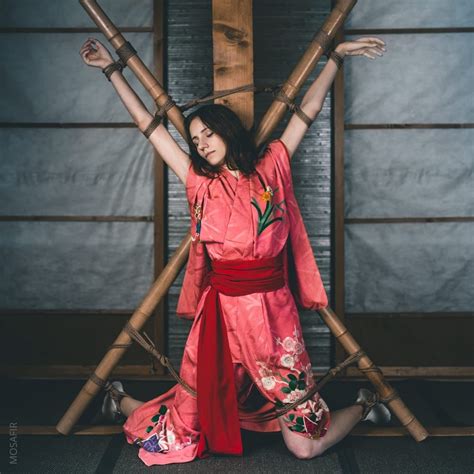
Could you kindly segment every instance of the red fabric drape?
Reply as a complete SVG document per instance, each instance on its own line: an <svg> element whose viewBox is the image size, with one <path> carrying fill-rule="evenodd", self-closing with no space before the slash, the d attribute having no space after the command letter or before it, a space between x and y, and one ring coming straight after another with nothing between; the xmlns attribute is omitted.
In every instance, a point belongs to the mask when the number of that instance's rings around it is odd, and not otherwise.
<svg viewBox="0 0 474 474"><path fill-rule="evenodd" d="M225 322L222 317L219 299L219 293L231 296L240 296L252 293L273 291L284 286L282 255L274 257L248 261L241 260L223 261L216 260L212 262L212 269L208 277L211 288L205 298L199 337L197 379L197 401L201 431L197 455L202 458L212 453L238 455L242 455L242 447L232 360L228 342Z"/></svg>

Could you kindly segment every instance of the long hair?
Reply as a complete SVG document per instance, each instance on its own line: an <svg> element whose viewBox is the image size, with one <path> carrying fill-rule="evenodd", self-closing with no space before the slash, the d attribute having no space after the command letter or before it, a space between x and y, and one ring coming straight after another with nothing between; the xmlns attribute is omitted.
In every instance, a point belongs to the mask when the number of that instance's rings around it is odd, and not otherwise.
<svg viewBox="0 0 474 474"><path fill-rule="evenodd" d="M190 150L190 155L193 168L196 174L212 177L217 176L221 170L220 166L212 165L200 156L190 134L190 127L191 121L198 116L207 127L222 138L226 146L226 154L224 160L225 165L232 170L238 170L243 174L248 176L254 172L259 157L253 136L248 130L246 130L238 116L231 109L219 104L212 104L203 106L189 114L185 119L185 123L187 138Z"/></svg>

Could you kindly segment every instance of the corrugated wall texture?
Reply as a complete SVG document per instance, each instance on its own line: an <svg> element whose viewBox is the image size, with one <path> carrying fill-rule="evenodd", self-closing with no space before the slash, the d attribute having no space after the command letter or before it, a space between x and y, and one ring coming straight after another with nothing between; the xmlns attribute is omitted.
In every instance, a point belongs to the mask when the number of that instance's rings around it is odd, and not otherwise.
<svg viewBox="0 0 474 474"><path fill-rule="evenodd" d="M277 84L283 82L293 68L330 11L330 2L298 1L290 5L285 1L271 1L254 0L254 67L256 84ZM331 102L328 98L318 119L313 125L293 159L293 175L296 192L314 251L328 292L330 292L330 218L331 134L330 115ZM168 3L168 79L169 89L174 99L181 103L212 89L212 58L211 1L190 1L179 0ZM330 334L315 312L301 312L301 319L306 343L315 369L321 369L330 366ZM189 226L189 221L183 186L169 172L169 240L170 254L175 250ZM169 297L169 318L168 325L169 345L168 352L174 363L179 364L190 323L176 319L175 309L183 274L172 288ZM258 95L255 102L257 123L271 102L271 97ZM278 137L287 121L287 117L273 137ZM326 62L324 57L311 80Z"/></svg>
<svg viewBox="0 0 474 474"><path fill-rule="evenodd" d="M213 65L212 52L212 15L211 0L175 0L167 2L167 77L168 91L176 102L181 104L193 98L204 95L212 90ZM189 229L190 220L184 187L174 174L168 170L168 232L169 256L173 253ZM177 318L175 311L184 273L184 269L170 290L168 296L168 344L167 353L175 365L179 366L191 322ZM185 142L176 131L172 125L170 131L175 139L186 149Z"/></svg>

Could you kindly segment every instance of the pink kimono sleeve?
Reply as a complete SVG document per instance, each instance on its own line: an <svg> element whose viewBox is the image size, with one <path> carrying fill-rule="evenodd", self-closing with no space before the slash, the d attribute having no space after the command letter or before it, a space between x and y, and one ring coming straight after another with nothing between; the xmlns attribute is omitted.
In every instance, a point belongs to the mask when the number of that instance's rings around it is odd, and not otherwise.
<svg viewBox="0 0 474 474"><path fill-rule="evenodd" d="M317 310L328 306L328 300L314 255L294 192L293 187L289 153L284 143L280 139L270 143L267 151L273 159L277 172L280 176L284 186L287 212L290 223L290 232L287 246L288 252L286 268L287 274L287 280L296 302L303 309Z"/></svg>
<svg viewBox="0 0 474 474"><path fill-rule="evenodd" d="M187 319L193 319L195 315L197 307L206 279L210 266L209 258L204 245L194 240L191 245L182 286L177 306L176 312L179 317ZM186 184L186 192L191 218L191 236L195 231L196 221L194 215L193 208L198 198L199 191L208 180L208 178L196 174L190 164Z"/></svg>

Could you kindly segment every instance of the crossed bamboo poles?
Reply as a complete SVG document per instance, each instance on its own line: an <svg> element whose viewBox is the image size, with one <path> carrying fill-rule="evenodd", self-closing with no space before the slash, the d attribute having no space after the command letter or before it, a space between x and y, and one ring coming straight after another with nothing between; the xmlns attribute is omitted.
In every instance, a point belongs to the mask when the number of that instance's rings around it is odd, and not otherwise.
<svg viewBox="0 0 474 474"><path fill-rule="evenodd" d="M120 57L134 73L152 97L159 109L167 108L167 116L182 136L185 137L184 118L179 108L175 105L168 107L169 97L160 84L137 55L135 51L107 16L95 0L78 0L118 53ZM338 0L334 8L320 30L314 37L301 59L281 89L280 94L285 95L291 101L295 98L300 89L354 6L357 0ZM80 417L92 400L99 392L132 341L129 331L124 328L59 422L56 427L57 431L63 434L69 434ZM192 238L188 232L162 272L131 317L127 324L137 331L141 330L176 278L187 259ZM374 386L382 399L416 441L423 441L429 434L399 397L397 393L384 378L382 373L363 351L357 365ZM353 355L362 350L353 337L331 308L327 307L318 311L325 323L349 355ZM261 121L256 133L256 141L259 146L268 139L285 112L287 105L277 98L273 102Z"/></svg>

